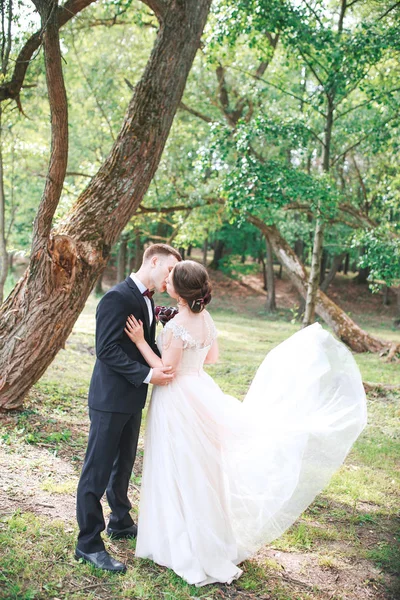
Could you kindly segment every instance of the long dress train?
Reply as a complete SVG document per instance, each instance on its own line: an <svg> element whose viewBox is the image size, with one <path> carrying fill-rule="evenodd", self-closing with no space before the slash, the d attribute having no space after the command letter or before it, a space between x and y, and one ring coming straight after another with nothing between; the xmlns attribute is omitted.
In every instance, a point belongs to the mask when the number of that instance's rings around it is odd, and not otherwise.
<svg viewBox="0 0 400 600"><path fill-rule="evenodd" d="M182 358L173 382L167 386L154 388L147 421L136 556L148 558L173 570L189 583L200 586L215 582L231 582L242 574L239 563L254 554L260 546L277 538L293 523L323 488L344 460L352 445L366 424L366 401L359 370L349 350L317 324L300 331L271 351L260 366L243 403L225 394L202 367L216 332L210 315L204 311L203 319L204 333L189 331L171 320L165 327L159 339L160 348L170 342L183 348Z"/></svg>

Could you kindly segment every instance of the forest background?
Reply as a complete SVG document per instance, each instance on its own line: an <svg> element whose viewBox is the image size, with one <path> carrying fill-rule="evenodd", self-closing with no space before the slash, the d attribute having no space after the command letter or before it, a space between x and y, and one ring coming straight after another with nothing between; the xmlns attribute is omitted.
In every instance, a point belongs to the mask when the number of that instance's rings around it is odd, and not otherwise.
<svg viewBox="0 0 400 600"><path fill-rule="evenodd" d="M317 518L325 520L327 503L342 503L336 517L338 554L320 534L327 524L316 524L315 538L298 524L284 569L293 569L292 577L284 578L273 556L249 565L249 598L258 579L264 584L263 593L313 596L344 593L327 574L347 572L343 548L344 522L354 527L354 547L366 522L372 529L355 554L361 567L349 584L349 593L390 597L399 555L393 517L396 500L393 486L399 475L394 463L399 441L393 424L398 416L400 291L399 51L400 47L400 2L364 0L340 1L221 0L149 1L69 0L62 7L50 0L2 0L0 114L0 300L0 405L4 412L3 447L11 473L28 446L63 455L78 470L85 430L84 397L92 363L94 310L98 295L139 266L145 245L159 240L171 243L209 268L215 289L214 315L225 338L225 357L214 374L227 391L241 397L266 349L319 318L355 352L372 402L373 425L347 469L359 470L373 491L371 497L343 471L339 499L336 488L322 502ZM27 490L23 487L10 504L11 477L6 486L5 544L14 530L32 537L53 516L14 512ZM11 578L9 597L52 597L61 591L45 578L35 589L22 565ZM297 542L306 553L316 544L316 560L323 573L322 583L299 577L305 563L290 564ZM152 567L144 566L132 583L131 594L161 594L159 588L147 591ZM264 332L248 360L234 354L239 339L252 345L255 330ZM73 598L81 596L64 572L55 577ZM56 491L63 502L74 490L73 475L66 488ZM166 581L176 596L196 593ZM54 369L62 370L65 382L56 390ZM48 459L34 455L36 461L44 461L42 476L49 468ZM87 368L70 382L79 362ZM368 552L380 547L375 564ZM230 359L243 360L236 373ZM103 592L91 578L95 596ZM14 466L9 456L17 448ZM244 593L238 582L237 597Z"/></svg>

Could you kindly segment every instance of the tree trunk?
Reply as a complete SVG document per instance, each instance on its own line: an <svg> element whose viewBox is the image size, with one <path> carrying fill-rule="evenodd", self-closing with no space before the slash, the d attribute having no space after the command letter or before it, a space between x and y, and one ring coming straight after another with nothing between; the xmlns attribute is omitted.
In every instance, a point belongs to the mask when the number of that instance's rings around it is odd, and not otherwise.
<svg viewBox="0 0 400 600"><path fill-rule="evenodd" d="M143 256L144 252L144 250L143 246L141 242L140 234L139 230L137 230L135 236L135 251L134 272L138 271L142 263Z"/></svg>
<svg viewBox="0 0 400 600"><path fill-rule="evenodd" d="M209 266L211 269L218 270L220 261L221 261L225 244L223 241L219 240L218 239L215 243L214 248L214 253L213 258Z"/></svg>
<svg viewBox="0 0 400 600"><path fill-rule="evenodd" d="M267 255L267 266L266 270L267 280L267 295L266 308L267 312L276 312L275 282L273 263L273 253L272 249L271 244L267 236L265 236L266 247Z"/></svg>
<svg viewBox="0 0 400 600"><path fill-rule="evenodd" d="M316 299L319 286L322 249L324 224L321 219L317 218L314 236L314 241L311 267L308 282L305 309L302 326L307 327L313 323L316 306Z"/></svg>
<svg viewBox="0 0 400 600"><path fill-rule="evenodd" d="M354 352L394 353L400 353L400 345L378 339L364 331L337 305L320 290L317 290L316 301L316 311L335 333L339 339L349 346ZM269 226L256 217L248 217L249 221L259 228L269 239L275 255L287 272L290 279L303 298L307 296L307 274L304 266L300 261L297 256L275 226Z"/></svg>
<svg viewBox="0 0 400 600"><path fill-rule="evenodd" d="M261 253L260 255L259 262L260 262L262 266L263 282L263 290L267 291L267 279L266 262L263 255Z"/></svg>
<svg viewBox="0 0 400 600"><path fill-rule="evenodd" d="M121 235L118 256L117 279L118 281L122 281L126 276L127 252L127 244L128 240L126 235Z"/></svg>
<svg viewBox="0 0 400 600"><path fill-rule="evenodd" d="M334 279L339 268L342 263L346 253L342 253L334 256L332 264L330 270L324 279L320 287L321 290L325 293L331 283Z"/></svg>
<svg viewBox="0 0 400 600"><path fill-rule="evenodd" d="M208 237L206 237L203 244L203 259L202 261L204 266L207 266L207 261L208 243Z"/></svg>
<svg viewBox="0 0 400 600"><path fill-rule="evenodd" d="M297 255L302 262L304 258L304 241L301 239L297 239L295 242L294 246L294 250Z"/></svg>
<svg viewBox="0 0 400 600"><path fill-rule="evenodd" d="M4 287L8 271L8 254L6 244L5 219L5 204L4 181L2 147L2 110L0 105L0 305L3 301L4 293Z"/></svg>
<svg viewBox="0 0 400 600"><path fill-rule="evenodd" d="M390 305L389 294L390 287L386 285L385 285L383 289L383 304L384 306L388 306Z"/></svg>
<svg viewBox="0 0 400 600"><path fill-rule="evenodd" d="M397 313L396 317L394 321L394 325L399 326L400 326L400 286L398 287L392 288L396 295L396 303Z"/></svg>
<svg viewBox="0 0 400 600"><path fill-rule="evenodd" d="M319 281L320 286L325 278L325 277L327 265L328 264L329 254L326 249L323 249L322 252L321 263Z"/></svg>
<svg viewBox="0 0 400 600"><path fill-rule="evenodd" d="M349 268L350 256L348 252L345 257L344 265L343 267L343 271L344 275L347 275L349 270Z"/></svg>
<svg viewBox="0 0 400 600"><path fill-rule="evenodd" d="M102 271L97 280L95 286L95 295L99 297L103 295L103 290L102 283L104 272L105 271Z"/></svg>
<svg viewBox="0 0 400 600"><path fill-rule="evenodd" d="M368 279L370 272L370 268L368 267L362 267L361 269L360 267L358 273L354 279L358 284L366 284L368 283Z"/></svg>
<svg viewBox="0 0 400 600"><path fill-rule="evenodd" d="M316 302L318 290L320 283L320 273L323 239L324 225L319 205L315 228L313 246L312 261L307 289L307 292L303 322L303 327L306 327L313 323L316 306ZM334 98L334 94L332 91L332 95L328 96L327 110L323 151L323 171L328 174L330 167L330 150L333 126Z"/></svg>
<svg viewBox="0 0 400 600"><path fill-rule="evenodd" d="M212 0L183 0L167 3L159 0L146 3L155 7L160 24L154 47L142 77L136 87L119 134L105 162L78 199L67 220L56 230L32 253L29 267L0 310L0 405L3 409L20 408L24 397L32 386L41 376L65 342L95 283L106 264L111 248L142 200L157 168L196 53Z"/></svg>

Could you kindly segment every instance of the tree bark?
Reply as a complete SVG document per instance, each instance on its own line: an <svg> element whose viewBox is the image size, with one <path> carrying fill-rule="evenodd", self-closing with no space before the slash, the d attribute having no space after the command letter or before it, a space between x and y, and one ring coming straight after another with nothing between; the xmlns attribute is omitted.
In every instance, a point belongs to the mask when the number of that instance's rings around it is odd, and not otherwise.
<svg viewBox="0 0 400 600"><path fill-rule="evenodd" d="M390 287L386 285L385 285L383 289L383 305L385 306L389 306L390 302L389 297L389 293Z"/></svg>
<svg viewBox="0 0 400 600"><path fill-rule="evenodd" d="M396 303L397 313L396 317L394 321L394 325L399 326L400 324L400 286L397 287L393 288L392 288L396 295Z"/></svg>
<svg viewBox="0 0 400 600"><path fill-rule="evenodd" d="M318 290L320 283L320 273L322 253L324 229L324 224L321 215L320 206L318 206L318 213L315 226L313 248L312 261L307 289L307 293L303 321L303 328L313 323L316 309L316 301ZM325 127L323 158L323 172L328 173L330 169L330 154L333 124L333 118L334 106L333 102L334 96L334 91L331 95L327 95L327 111Z"/></svg>
<svg viewBox="0 0 400 600"><path fill-rule="evenodd" d="M342 263L346 253L342 253L334 256L331 268L330 268L329 272L325 277L320 287L320 288L325 294L330 284L334 279L339 268Z"/></svg>
<svg viewBox="0 0 400 600"><path fill-rule="evenodd" d="M299 239L296 240L294 246L294 250L297 255L302 262L304 259L304 240L303 240L299 238Z"/></svg>
<svg viewBox="0 0 400 600"><path fill-rule="evenodd" d="M338 338L356 352L371 352L384 354L392 352L393 356L400 352L400 344L383 341L369 334L363 330L337 305L319 289L316 296L316 312L334 332ZM269 239L276 257L285 269L290 279L303 298L307 297L307 274L304 266L290 246L281 235L276 227L267 225L259 218L251 216L247 219L260 229Z"/></svg>
<svg viewBox="0 0 400 600"><path fill-rule="evenodd" d="M142 245L140 236L140 232L141 231L137 230L135 236L135 252L134 271L138 271L141 265L144 252L144 249Z"/></svg>
<svg viewBox="0 0 400 600"><path fill-rule="evenodd" d="M319 284L321 285L325 277L326 271L327 266L329 258L329 254L327 250L326 249L322 249L321 265L320 267Z"/></svg>
<svg viewBox="0 0 400 600"><path fill-rule="evenodd" d="M276 312L275 282L273 263L273 253L271 244L268 237L265 236L266 247L267 257L266 274L267 284L267 293L266 308L267 312Z"/></svg>
<svg viewBox="0 0 400 600"><path fill-rule="evenodd" d="M349 270L350 256L348 252L345 257L344 265L343 267L343 271L344 275L347 275Z"/></svg>
<svg viewBox="0 0 400 600"><path fill-rule="evenodd" d="M95 295L98 296L102 296L103 292L102 282L104 273L104 271L102 271L96 282L95 287Z"/></svg>
<svg viewBox="0 0 400 600"><path fill-rule="evenodd" d="M33 0L40 14L44 32L43 37L45 69L51 119L51 146L50 159L46 181L40 205L34 222L33 233L32 254L36 254L46 248L50 233L53 217L58 205L61 195L67 167L68 153L68 114L67 97L63 78L61 48L60 50L57 0Z"/></svg>
<svg viewBox="0 0 400 600"><path fill-rule="evenodd" d="M217 240L215 243L214 249L214 253L213 258L209 266L211 269L218 270L219 266L219 264L223 256L223 252L225 244L222 240Z"/></svg>
<svg viewBox="0 0 400 600"><path fill-rule="evenodd" d="M358 273L354 279L358 284L367 284L370 271L369 267L360 267Z"/></svg>
<svg viewBox="0 0 400 600"><path fill-rule="evenodd" d="M5 203L4 180L3 166L2 147L2 111L0 105L0 305L3 301L4 293L4 287L8 271L8 255L6 242L5 219Z"/></svg>
<svg viewBox="0 0 400 600"><path fill-rule="evenodd" d="M156 170L185 87L186 80L198 47L212 0L176 0L167 4L160 0L155 0L160 18L160 25L154 47L142 77L136 87L119 134L107 158L88 186L80 196L65 222L49 234L47 242L32 253L29 267L0 310L0 407L4 409L20 408L29 389L41 376L65 342L95 283L106 264L111 248L142 200Z"/></svg>
<svg viewBox="0 0 400 600"><path fill-rule="evenodd" d="M208 243L208 237L206 237L203 244L203 259L202 261L204 266L207 266L207 261Z"/></svg>
<svg viewBox="0 0 400 600"><path fill-rule="evenodd" d="M302 326L306 327L312 324L314 320L314 316L316 308L316 301L320 278L320 271L322 251L324 225L321 219L317 217L317 220L314 235L314 240L312 258L312 262L308 282L305 309Z"/></svg>
<svg viewBox="0 0 400 600"><path fill-rule="evenodd" d="M267 291L267 279L266 262L261 252L259 259L259 263L260 262L262 266L263 282L263 290Z"/></svg>

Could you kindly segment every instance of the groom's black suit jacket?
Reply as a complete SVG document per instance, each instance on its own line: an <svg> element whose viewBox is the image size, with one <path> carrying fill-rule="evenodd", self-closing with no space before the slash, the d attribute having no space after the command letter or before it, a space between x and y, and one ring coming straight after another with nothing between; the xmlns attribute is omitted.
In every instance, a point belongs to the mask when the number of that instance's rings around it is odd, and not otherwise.
<svg viewBox="0 0 400 600"><path fill-rule="evenodd" d="M155 342L155 317L150 327L148 309L145 299L131 278L127 277L125 281L118 284L108 291L99 302L96 313L96 354L97 358L91 380L88 401L89 407L100 411L133 414L145 406L148 385L143 383L149 372L149 367L134 343L129 338L124 331L127 317L132 314L143 322L145 338L154 351L159 354Z"/></svg>

